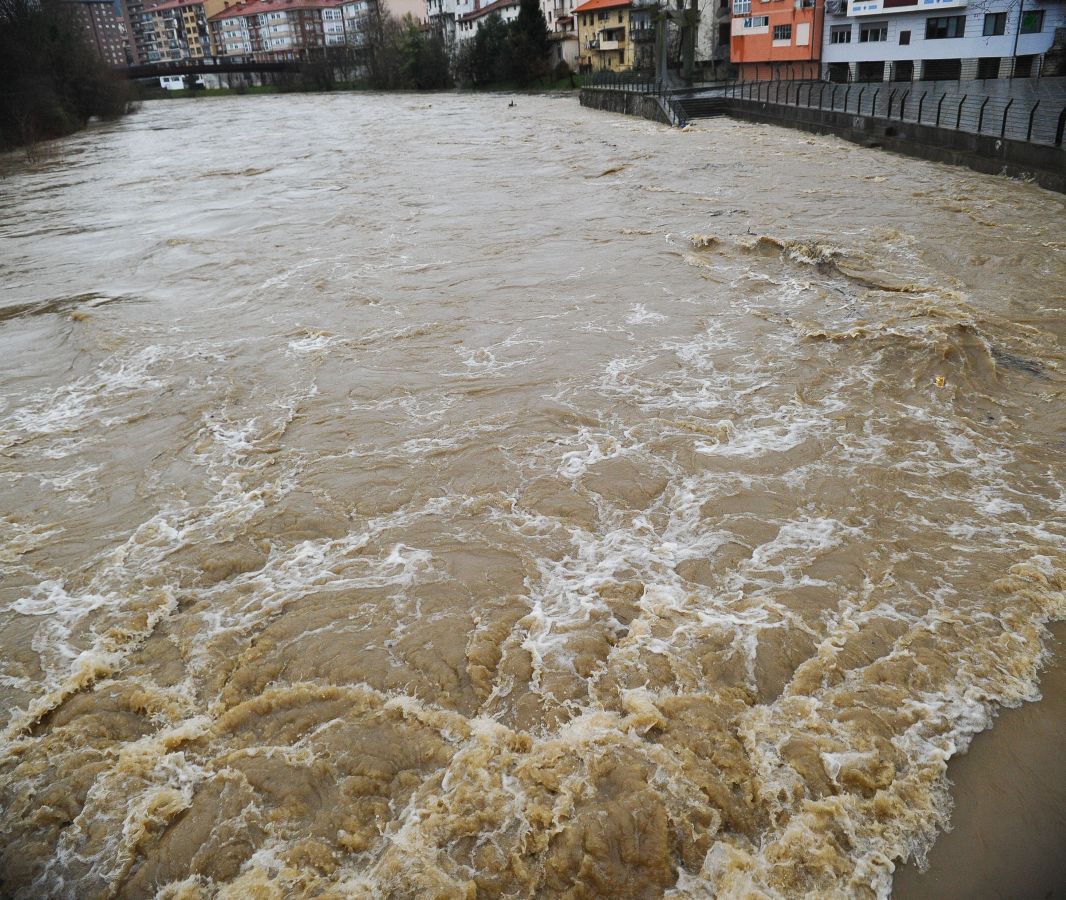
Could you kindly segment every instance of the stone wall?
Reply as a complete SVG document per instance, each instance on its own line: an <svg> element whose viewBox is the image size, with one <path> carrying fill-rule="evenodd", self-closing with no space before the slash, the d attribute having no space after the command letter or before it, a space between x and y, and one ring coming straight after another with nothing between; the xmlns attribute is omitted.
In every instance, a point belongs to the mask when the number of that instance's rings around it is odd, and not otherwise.
<svg viewBox="0 0 1066 900"><path fill-rule="evenodd" d="M640 117L668 125L672 124L658 97L652 94L613 90L581 89L579 95L581 106Z"/></svg>
<svg viewBox="0 0 1066 900"><path fill-rule="evenodd" d="M1045 188L1066 193L1066 152L1063 148L935 127L813 108L791 107L730 98L727 102L727 114L735 118L779 125L824 134L834 134L852 142L877 147L933 161L965 166L979 172L1031 178Z"/></svg>

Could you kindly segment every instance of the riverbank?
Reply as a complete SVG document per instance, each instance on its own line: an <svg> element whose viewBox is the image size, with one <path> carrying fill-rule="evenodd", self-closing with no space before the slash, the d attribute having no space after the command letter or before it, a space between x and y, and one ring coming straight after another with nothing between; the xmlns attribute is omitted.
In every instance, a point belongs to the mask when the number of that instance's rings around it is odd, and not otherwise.
<svg viewBox="0 0 1066 900"><path fill-rule="evenodd" d="M901 867L894 877L893 900L1056 900L1066 895L1066 713L1066 622L1051 625L1050 663L1040 677L1041 700L1001 711L991 729L976 736L967 753L950 761L948 769L954 803L950 831L939 836L928 857L929 869L923 873L913 865Z"/></svg>
<svg viewBox="0 0 1066 900"><path fill-rule="evenodd" d="M246 85L224 88L207 88L172 90L150 87L141 90L142 99L149 100L200 99L217 99L234 96L300 93L330 93L365 92L392 93L401 96L415 94L431 96L433 92L406 90L380 91L366 82L337 83L328 90L316 88L302 88L276 84ZM510 82L474 87L445 88L436 93L481 95L502 94L566 94L580 91L582 84L580 75L551 79L542 79L530 85L523 86Z"/></svg>

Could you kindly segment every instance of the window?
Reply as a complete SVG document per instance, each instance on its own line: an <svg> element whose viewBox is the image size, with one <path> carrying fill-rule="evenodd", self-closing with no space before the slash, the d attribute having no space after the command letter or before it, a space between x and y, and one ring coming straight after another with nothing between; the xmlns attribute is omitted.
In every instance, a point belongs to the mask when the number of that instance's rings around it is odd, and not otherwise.
<svg viewBox="0 0 1066 900"><path fill-rule="evenodd" d="M859 42L862 43L887 41L887 33L888 27L887 22L878 22L874 23L861 24L859 30Z"/></svg>
<svg viewBox="0 0 1066 900"><path fill-rule="evenodd" d="M899 45L910 45L911 32L910 30L901 30L899 34Z"/></svg>
<svg viewBox="0 0 1066 900"><path fill-rule="evenodd" d="M749 17L744 20L744 29L750 29L763 27L767 27L769 23L769 16L756 16L754 17Z"/></svg>
<svg viewBox="0 0 1066 900"><path fill-rule="evenodd" d="M851 43L852 33L851 25L833 26L831 28L831 44L846 44Z"/></svg>
<svg viewBox="0 0 1066 900"><path fill-rule="evenodd" d="M998 78L1000 65L1000 58L982 58L978 59L977 74L977 79L993 79Z"/></svg>
<svg viewBox="0 0 1066 900"><path fill-rule="evenodd" d="M623 22L623 11L619 9L618 16L618 22L621 23Z"/></svg>
<svg viewBox="0 0 1066 900"><path fill-rule="evenodd" d="M926 39L963 38L965 30L966 16L948 16L946 17L931 17L926 20Z"/></svg>
<svg viewBox="0 0 1066 900"><path fill-rule="evenodd" d="M733 16L740 17L750 14L751 10L751 0L734 0L733 5Z"/></svg>
<svg viewBox="0 0 1066 900"><path fill-rule="evenodd" d="M983 36L1005 35L1006 16L1005 12L985 14L984 21Z"/></svg>
<svg viewBox="0 0 1066 900"><path fill-rule="evenodd" d="M773 41L791 41L792 32L792 28L791 24L785 24L783 25L775 25L773 29Z"/></svg>
<svg viewBox="0 0 1066 900"><path fill-rule="evenodd" d="M1020 33L1025 34L1039 33L1042 30L1044 13L1043 9L1036 11L1026 11L1022 13L1021 22Z"/></svg>

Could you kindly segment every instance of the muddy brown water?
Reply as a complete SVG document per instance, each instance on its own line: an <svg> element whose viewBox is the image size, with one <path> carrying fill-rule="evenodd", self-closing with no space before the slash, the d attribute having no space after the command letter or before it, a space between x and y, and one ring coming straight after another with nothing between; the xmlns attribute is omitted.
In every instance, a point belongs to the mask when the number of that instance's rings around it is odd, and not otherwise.
<svg viewBox="0 0 1066 900"><path fill-rule="evenodd" d="M0 379L0 697L5 711L0 762L0 886L13 897L888 897L899 864L923 861L952 808L946 764L993 722L993 710L1037 699L1050 621L1066 617L1065 198L1016 183L765 126L715 120L681 132L547 98L331 95L147 104L137 116L63 141L51 159L0 159Z"/></svg>

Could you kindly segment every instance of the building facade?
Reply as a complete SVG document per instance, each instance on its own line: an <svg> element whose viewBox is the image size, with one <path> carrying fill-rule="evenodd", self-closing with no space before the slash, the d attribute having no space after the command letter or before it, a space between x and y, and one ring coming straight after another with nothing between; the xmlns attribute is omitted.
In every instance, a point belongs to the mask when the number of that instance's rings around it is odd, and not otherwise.
<svg viewBox="0 0 1066 900"><path fill-rule="evenodd" d="M480 0L460 0L456 5L455 30L455 40L458 46L473 38L481 24L491 15L498 14L505 23L510 23L517 18L520 7L519 0L498 0L482 5Z"/></svg>
<svg viewBox="0 0 1066 900"><path fill-rule="evenodd" d="M731 0L698 0L700 19L696 45L696 65L704 71L704 77L717 78L725 77L728 71L730 60L730 45L732 22Z"/></svg>
<svg viewBox="0 0 1066 900"><path fill-rule="evenodd" d="M823 0L732 0L732 20L730 30L730 59L744 80L767 80L781 78L819 78L825 5Z"/></svg>
<svg viewBox="0 0 1066 900"><path fill-rule="evenodd" d="M834 81L890 81L1025 78L1042 74L1046 55L1055 41L1056 29L1066 29L1066 3L1041 0L851 0L830 0L824 25L823 78Z"/></svg>
<svg viewBox="0 0 1066 900"><path fill-rule="evenodd" d="M188 60L201 60L215 55L204 4L198 0L169 0L148 8L142 14L142 53L148 63Z"/></svg>
<svg viewBox="0 0 1066 900"><path fill-rule="evenodd" d="M541 7L547 23L551 42L551 52L550 63L553 68L561 62L566 62L573 70L578 67L578 43L576 23L573 13L575 7L579 4L579 0L541 0Z"/></svg>
<svg viewBox="0 0 1066 900"><path fill-rule="evenodd" d="M578 44L578 63L580 70L585 72L604 71L631 71L634 66L634 43L629 39L631 7L630 0L589 0L572 10L577 22Z"/></svg>
<svg viewBox="0 0 1066 900"><path fill-rule="evenodd" d="M133 62L132 42L127 18L124 10L117 0L68 0L65 7L97 53L108 64L115 67L124 67Z"/></svg>
<svg viewBox="0 0 1066 900"><path fill-rule="evenodd" d="M252 57L257 60L271 61L298 60L324 56L329 48L342 47L346 45L345 20L342 8L345 0L252 0L227 6L209 18L212 40L218 56Z"/></svg>

